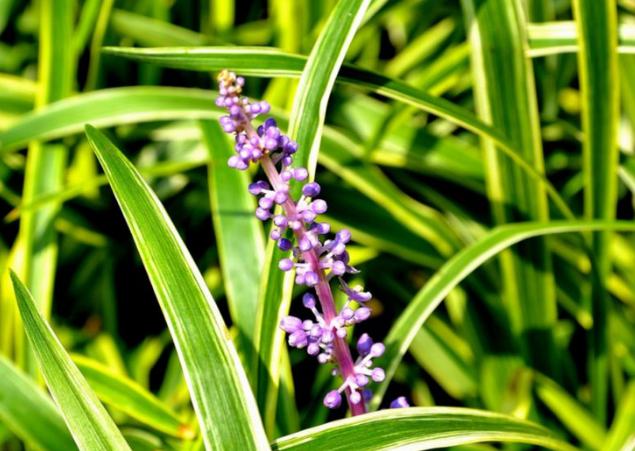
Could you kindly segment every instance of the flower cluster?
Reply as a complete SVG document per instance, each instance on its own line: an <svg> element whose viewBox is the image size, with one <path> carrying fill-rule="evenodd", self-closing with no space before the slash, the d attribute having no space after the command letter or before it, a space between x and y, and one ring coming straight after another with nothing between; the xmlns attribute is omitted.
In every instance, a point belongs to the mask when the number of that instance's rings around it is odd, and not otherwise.
<svg viewBox="0 0 635 451"><path fill-rule="evenodd" d="M215 102L218 106L227 108L229 115L221 117L220 122L224 132L235 134L235 153L229 159L228 166L244 171L253 163L261 163L269 181L258 181L249 185L249 193L259 197L256 217L263 221L271 219L274 223L270 236L282 251L291 251L292 258L280 259L279 268L284 271L295 270L295 283L315 290L316 296L308 291L303 297L303 304L311 312L313 319L302 319L292 316L283 317L279 325L288 335L288 342L291 347L304 348L321 363L336 363L333 374L342 376L343 384L326 395L324 403L329 409L341 406L342 393L346 393L353 414L365 413L365 404L372 394L367 388L370 381L381 382L385 377L384 369L373 366L373 359L381 356L385 350L384 344L374 342L366 333L357 340L358 359L353 361L346 339L349 327L370 318L371 311L366 305L372 295L358 286L351 288L342 278L346 273L354 274L359 272L349 264L350 259L346 246L352 237L348 229L341 230L332 238L327 238L331 228L327 222L318 222L318 215L325 213L328 207L326 202L318 197L322 188L317 182L307 181L309 173L305 167L294 167L294 155L298 149L297 143L282 134L274 118L268 118L255 130L251 122L257 115L269 113L270 107L267 102L251 102L241 95L244 79L224 70L218 77L220 95ZM348 299L338 314L334 304L330 282L335 276ZM302 193L297 201L290 197L291 182L303 182ZM404 397L393 402L395 408L408 405ZM295 241L288 239L293 234Z"/></svg>

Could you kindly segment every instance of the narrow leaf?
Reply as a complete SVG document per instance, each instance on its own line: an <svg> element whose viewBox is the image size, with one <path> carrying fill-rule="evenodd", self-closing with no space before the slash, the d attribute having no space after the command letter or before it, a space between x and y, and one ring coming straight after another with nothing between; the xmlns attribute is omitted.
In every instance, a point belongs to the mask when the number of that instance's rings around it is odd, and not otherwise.
<svg viewBox="0 0 635 451"><path fill-rule="evenodd" d="M533 423L508 416L478 410L455 408L407 408L389 410L332 422L279 439L273 444L272 449L278 451L347 451L352 449L367 451L430 450L473 443L492 442L514 442L541 446L552 450L573 451L577 449L561 441L546 429Z"/></svg>
<svg viewBox="0 0 635 451"><path fill-rule="evenodd" d="M41 371L54 399L60 410L79 448L83 451L130 451L129 447L114 423L62 346L52 330L36 307L35 302L26 288L11 270L11 278L25 330L40 366Z"/></svg>
<svg viewBox="0 0 635 451"><path fill-rule="evenodd" d="M255 197L248 192L249 176L244 172L234 170L227 165L228 158L234 153L233 146L217 122L201 121L202 139L209 153L210 163L208 168L209 180L209 192L212 209L212 217L225 289L234 326L238 332L238 342L246 362L252 366L255 362L254 357L256 316L252 313L257 311L260 276L264 262L265 249L263 231L261 223L254 215L256 207ZM250 368L247 374L255 374L254 368Z"/></svg>
<svg viewBox="0 0 635 451"><path fill-rule="evenodd" d="M314 174L317 163L317 154L319 149L328 100L336 78L349 46L371 0L340 0L332 12L309 57L304 68L295 96L288 133L291 138L297 141L299 148L298 153L294 156L297 165L308 168L310 174Z"/></svg>
<svg viewBox="0 0 635 451"><path fill-rule="evenodd" d="M0 355L0 378L2 382L0 386L0 421L29 446L42 451L67 451L78 450L67 427L52 401L32 379L20 371L9 361L4 357ZM32 427L37 424L37 428Z"/></svg>
<svg viewBox="0 0 635 451"><path fill-rule="evenodd" d="M130 228L171 332L185 375L207 449L226 449L257 450L266 447L266 439L249 384L221 315L199 271L164 208L133 166L105 136L92 126L86 125L86 134L103 167Z"/></svg>
<svg viewBox="0 0 635 451"><path fill-rule="evenodd" d="M618 179L617 181L618 163L619 79L617 45L617 6L615 0L598 2L594 0L574 0L572 4L580 41L580 51L578 55L578 63L581 94L582 126L585 137L583 147L584 200L584 214L586 219L597 219L610 220L616 217ZM606 280L611 269L609 250L610 235L607 231L593 234L590 240L591 247L596 257L594 261L599 277L592 278L592 290L591 297L594 326L590 331L589 376L592 392L592 410L603 424L606 420L608 391L607 307L609 302L605 288Z"/></svg>

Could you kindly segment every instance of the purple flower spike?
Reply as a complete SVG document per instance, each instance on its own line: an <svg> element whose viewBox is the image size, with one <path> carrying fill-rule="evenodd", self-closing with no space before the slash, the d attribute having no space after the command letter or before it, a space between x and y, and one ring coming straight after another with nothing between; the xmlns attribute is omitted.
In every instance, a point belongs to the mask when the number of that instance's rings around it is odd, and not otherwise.
<svg viewBox="0 0 635 451"><path fill-rule="evenodd" d="M396 399L390 404L390 408L406 408L411 406L409 404L405 397L401 396Z"/></svg>
<svg viewBox="0 0 635 451"><path fill-rule="evenodd" d="M331 391L325 396L324 401L324 405L330 409L334 409L338 408L341 404L341 397L340 393L336 390L332 390L334 391Z"/></svg>
<svg viewBox="0 0 635 451"><path fill-rule="evenodd" d="M305 349L308 354L316 357L319 363L336 363L333 374L342 377L342 385L325 396L324 403L328 408L338 408L342 402L342 393L346 393L352 416L366 413L366 403L373 394L366 387L371 381L378 382L385 380L385 370L373 366L373 359L382 355L386 349L383 344L375 342L365 333L357 341L358 358L354 362L349 352L343 352L350 326L370 318L371 310L363 304L371 300L371 294L358 286L351 289L342 278L346 275L360 272L349 264L350 257L345 247L352 239L350 231L342 229L332 238L327 238L332 228L327 222L316 222L317 216L327 212L328 206L326 201L317 197L321 194L320 184L309 180L309 170L303 167L293 167L298 144L282 133L274 118L267 118L260 127L253 124L258 115L268 114L271 107L266 101L252 102L241 94L246 80L229 71L223 71L218 75L219 93L216 105L227 109L228 114L220 118L221 127L226 132L235 135L234 153L228 160L228 165L239 170L247 170L252 163L261 163L269 181L256 181L248 186L249 193L258 197L257 218L263 221L274 219L269 237L277 242L278 249L292 253L292 258L283 258L277 264L282 271L294 271L296 284L315 288L316 297L312 291L303 295L303 304L315 318L305 320L292 316L284 316L279 325L288 335L289 346ZM338 279L347 298L345 305L339 312L334 304L330 283L333 278ZM302 196L295 199L290 197L298 183L302 183ZM399 407L408 406L404 398L398 398ZM283 238L292 234L294 239Z"/></svg>

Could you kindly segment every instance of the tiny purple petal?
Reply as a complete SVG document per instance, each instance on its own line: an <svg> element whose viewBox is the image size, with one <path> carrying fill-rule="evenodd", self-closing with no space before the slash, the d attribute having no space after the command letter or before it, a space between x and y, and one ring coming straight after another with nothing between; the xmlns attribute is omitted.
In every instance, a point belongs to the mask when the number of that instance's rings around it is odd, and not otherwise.
<svg viewBox="0 0 635 451"><path fill-rule="evenodd" d="M320 199L317 199L312 202L311 203L311 209L317 214L322 214L326 212L327 210L327 204L324 200Z"/></svg>
<svg viewBox="0 0 635 451"><path fill-rule="evenodd" d="M232 155L228 160L228 166L232 168L237 168L238 164L240 161L240 157L237 155Z"/></svg>
<svg viewBox="0 0 635 451"><path fill-rule="evenodd" d="M286 217L282 215L275 215L273 221L276 226L279 227L285 228L286 227L288 222Z"/></svg>
<svg viewBox="0 0 635 451"><path fill-rule="evenodd" d="M284 151L288 154L292 154L298 151L298 144L294 141L289 141L289 143L285 146Z"/></svg>
<svg viewBox="0 0 635 451"><path fill-rule="evenodd" d="M293 170L293 176L297 181L301 181L305 180L308 176L308 171L306 168L300 167Z"/></svg>
<svg viewBox="0 0 635 451"><path fill-rule="evenodd" d="M307 223L312 223L316 218L316 213L311 210L307 209L302 212L302 219Z"/></svg>
<svg viewBox="0 0 635 451"><path fill-rule="evenodd" d="M285 191L279 191L275 193L275 195L274 200L276 204L282 204L287 201L289 197L287 192Z"/></svg>
<svg viewBox="0 0 635 451"><path fill-rule="evenodd" d="M261 220L268 220L271 215L269 211L265 209L258 207L256 210L256 217Z"/></svg>
<svg viewBox="0 0 635 451"><path fill-rule="evenodd" d="M312 338L317 338L319 339L322 335L323 331L322 327L318 324L316 324L312 326L309 333Z"/></svg>
<svg viewBox="0 0 635 451"><path fill-rule="evenodd" d="M305 307L310 309L315 307L316 303L316 300L314 296L310 293L305 293L302 300Z"/></svg>
<svg viewBox="0 0 635 451"><path fill-rule="evenodd" d="M286 316L281 319L280 324L281 329L288 333L293 333L299 330L303 330L303 322L299 318L291 316Z"/></svg>
<svg viewBox="0 0 635 451"><path fill-rule="evenodd" d="M409 404L405 397L401 396L403 397L399 397L392 402L391 401L390 408L406 408L411 406Z"/></svg>
<svg viewBox="0 0 635 451"><path fill-rule="evenodd" d="M350 231L346 229L343 229L338 232L337 232L336 236L337 240L343 242L343 243L347 243L351 240L351 235Z"/></svg>
<svg viewBox="0 0 635 451"><path fill-rule="evenodd" d="M293 173L291 171L287 170L283 170L280 174L280 178L285 182L289 182L293 177Z"/></svg>
<svg viewBox="0 0 635 451"><path fill-rule="evenodd" d="M373 341L369 335L365 333L360 336L360 337L357 343L357 350L360 355L361 356L365 356L369 354L372 346L373 345Z"/></svg>
<svg viewBox="0 0 635 451"><path fill-rule="evenodd" d="M336 390L332 390L325 396L324 401L324 405L330 409L334 409L338 408L341 404L342 399L340 393Z"/></svg>
<svg viewBox="0 0 635 451"><path fill-rule="evenodd" d="M264 143L263 147L268 150L273 150L277 149L278 145L278 143L277 139L274 139L268 137L264 139Z"/></svg>
<svg viewBox="0 0 635 451"><path fill-rule="evenodd" d="M330 228L331 228L329 223L320 223L315 226L315 231L316 229L317 233L322 235L327 234L330 232Z"/></svg>
<svg viewBox="0 0 635 451"><path fill-rule="evenodd" d="M284 271L288 271L292 269L294 266L293 260L286 258L280 260L279 265L278 265L280 269Z"/></svg>
<svg viewBox="0 0 635 451"><path fill-rule="evenodd" d="M314 286L318 284L319 282L319 278L318 274L312 271L307 271L305 274L305 282L307 286Z"/></svg>
<svg viewBox="0 0 635 451"><path fill-rule="evenodd" d="M385 351L385 346L381 343L377 343L373 344L370 351L370 355L375 358L379 357L383 355Z"/></svg>
<svg viewBox="0 0 635 451"><path fill-rule="evenodd" d="M385 372L382 368L378 367L373 369L371 376L374 382L382 382L385 378Z"/></svg>
<svg viewBox="0 0 635 451"><path fill-rule="evenodd" d="M362 400L362 395L357 391L353 391L350 396L349 399L351 403L355 405L359 404Z"/></svg>
<svg viewBox="0 0 635 451"><path fill-rule="evenodd" d="M332 271L334 275L340 276L346 273L346 266L343 262L339 261L335 261L332 266Z"/></svg>
<svg viewBox="0 0 635 451"><path fill-rule="evenodd" d="M371 310L370 309L365 307L361 307L355 311L354 320L356 322L360 322L364 321L369 318L371 314Z"/></svg>
<svg viewBox="0 0 635 451"><path fill-rule="evenodd" d="M291 241L285 238L280 238L280 239L278 242L278 247L283 251L288 251L292 249L292 245Z"/></svg>
<svg viewBox="0 0 635 451"><path fill-rule="evenodd" d="M298 330L289 335L288 342L290 346L298 348L302 348L308 345L308 336L303 330Z"/></svg>
<svg viewBox="0 0 635 451"><path fill-rule="evenodd" d="M266 119L264 123L264 129L267 129L271 127L277 127L277 123L275 119L270 117Z"/></svg>
<svg viewBox="0 0 635 451"><path fill-rule="evenodd" d="M305 234L300 240L298 244L299 249L304 252L306 252L312 249L312 244L310 239Z"/></svg>
<svg viewBox="0 0 635 451"><path fill-rule="evenodd" d="M305 184L302 190L303 195L307 197L313 197L317 196L320 192L321 188L319 184L315 182L310 182L306 184Z"/></svg>
<svg viewBox="0 0 635 451"><path fill-rule="evenodd" d="M273 201L271 198L267 197L261 197L258 203L260 207L266 210L269 210L273 205Z"/></svg>
<svg viewBox="0 0 635 451"><path fill-rule="evenodd" d="M347 307L342 309L339 316L346 321L347 321L353 318L355 313L355 311L350 308Z"/></svg>
<svg viewBox="0 0 635 451"><path fill-rule="evenodd" d="M369 384L369 379L366 375L362 374L357 374L355 377L355 382L358 386L363 387Z"/></svg>
<svg viewBox="0 0 635 451"><path fill-rule="evenodd" d="M321 341L326 344L331 343L335 338L335 337L332 331L330 330L324 330L322 336Z"/></svg>

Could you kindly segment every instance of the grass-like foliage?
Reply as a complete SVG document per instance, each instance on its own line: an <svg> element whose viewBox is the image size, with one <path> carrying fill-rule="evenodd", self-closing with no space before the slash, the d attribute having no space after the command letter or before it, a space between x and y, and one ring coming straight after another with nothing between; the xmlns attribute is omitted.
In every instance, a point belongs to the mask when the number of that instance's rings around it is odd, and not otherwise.
<svg viewBox="0 0 635 451"><path fill-rule="evenodd" d="M635 131L635 6L631 0L263 0L250 1L0 0L0 303L0 451L424 450L431 449L480 450L635 451Z"/></svg>

